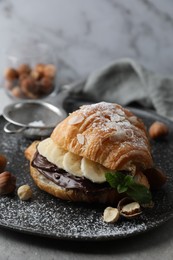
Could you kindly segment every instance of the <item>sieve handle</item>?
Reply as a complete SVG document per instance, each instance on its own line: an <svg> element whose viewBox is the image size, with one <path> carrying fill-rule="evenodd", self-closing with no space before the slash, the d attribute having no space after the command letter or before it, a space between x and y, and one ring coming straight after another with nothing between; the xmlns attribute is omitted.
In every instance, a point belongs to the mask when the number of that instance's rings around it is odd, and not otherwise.
<svg viewBox="0 0 173 260"><path fill-rule="evenodd" d="M10 134L15 133L19 133L25 130L27 128L25 127L19 127L16 129L11 130L10 127L11 126L13 126L14 129L14 124L13 124L9 122L5 124L3 129L4 129L5 132Z"/></svg>

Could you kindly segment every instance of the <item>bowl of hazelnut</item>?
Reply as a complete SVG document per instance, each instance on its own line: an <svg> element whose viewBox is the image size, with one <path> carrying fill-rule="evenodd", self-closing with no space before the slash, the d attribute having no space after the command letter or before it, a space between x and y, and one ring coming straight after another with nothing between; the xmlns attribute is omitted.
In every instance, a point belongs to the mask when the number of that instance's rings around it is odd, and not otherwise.
<svg viewBox="0 0 173 260"><path fill-rule="evenodd" d="M20 62L14 64L10 64L10 66L5 69L4 74L4 85L5 89L9 95L11 97L17 99L39 99L44 98L51 94L55 91L56 79L56 66L52 63L43 63L39 62L32 65L27 62L22 62L18 61Z"/></svg>

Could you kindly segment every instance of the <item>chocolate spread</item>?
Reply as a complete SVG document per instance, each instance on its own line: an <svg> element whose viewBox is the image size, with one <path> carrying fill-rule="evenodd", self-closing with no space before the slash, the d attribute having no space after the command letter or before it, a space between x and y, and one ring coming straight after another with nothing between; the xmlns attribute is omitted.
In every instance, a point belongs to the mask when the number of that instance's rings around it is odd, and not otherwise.
<svg viewBox="0 0 173 260"><path fill-rule="evenodd" d="M37 152L39 151L37 151L31 164L33 166L32 167L36 168L39 172L52 181L63 188L78 189L82 190L86 192L95 192L110 188L111 189L110 185L106 182L100 184L94 183L84 177L78 177L71 174L51 163L44 157Z"/></svg>

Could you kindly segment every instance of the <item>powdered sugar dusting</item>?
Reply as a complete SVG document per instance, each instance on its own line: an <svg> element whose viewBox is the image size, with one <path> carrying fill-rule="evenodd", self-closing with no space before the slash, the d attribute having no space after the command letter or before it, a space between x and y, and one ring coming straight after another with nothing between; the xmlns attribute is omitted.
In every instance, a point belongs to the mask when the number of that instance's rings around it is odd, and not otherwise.
<svg viewBox="0 0 173 260"><path fill-rule="evenodd" d="M103 102L101 102L96 104L83 106L81 108L82 112L87 118L88 114L92 112L95 113L95 119L93 123L93 127L97 127L101 128L102 131L107 131L111 129L117 130L116 129L117 124L120 126L130 126L131 124L126 118L124 112L119 105Z"/></svg>
<svg viewBox="0 0 173 260"><path fill-rule="evenodd" d="M172 124L167 123L171 132L166 141L158 142L153 141L152 146L155 161L157 165L165 171L168 177L169 181L166 185L165 189L153 192L153 200L155 205L153 209L143 209L143 214L134 219L129 220L122 218L115 224L108 224L103 222L103 216L104 206L89 205L82 203L73 203L59 200L48 194L40 190L36 187L29 174L29 164L24 157L24 149L32 142L24 138L21 134L9 135L3 132L2 128L5 122L1 116L0 125L0 131L1 141L0 152L7 156L9 162L7 166L8 170L12 172L17 178L17 186L28 183L32 188L34 196L29 202L20 201L16 193L12 196L0 196L0 226L7 227L15 230L59 239L63 238L67 239L86 240L100 240L115 239L129 236L140 233L158 226L166 221L173 216L173 174L172 176L173 163L171 159L173 156L173 138L172 140L173 129ZM144 119L148 127L156 118L147 116Z"/></svg>
<svg viewBox="0 0 173 260"><path fill-rule="evenodd" d="M136 125L137 121L137 117L135 116L127 116L124 111L122 107L120 105L111 103L104 102L100 102L95 104L82 106L81 110L83 114L86 118L86 120L89 120L91 114L93 113L95 117L94 117L92 125L93 128L99 128L101 131L106 132L110 131L115 134L111 134L111 140L116 142L124 139L124 141L128 143L129 142L135 146L141 146L141 147L146 145L146 141L143 136L142 130L138 129ZM133 135L136 130L138 131L138 135Z"/></svg>
<svg viewBox="0 0 173 260"><path fill-rule="evenodd" d="M41 127L45 126L45 123L41 120L37 120L39 121L34 121L29 123L28 125L32 127Z"/></svg>

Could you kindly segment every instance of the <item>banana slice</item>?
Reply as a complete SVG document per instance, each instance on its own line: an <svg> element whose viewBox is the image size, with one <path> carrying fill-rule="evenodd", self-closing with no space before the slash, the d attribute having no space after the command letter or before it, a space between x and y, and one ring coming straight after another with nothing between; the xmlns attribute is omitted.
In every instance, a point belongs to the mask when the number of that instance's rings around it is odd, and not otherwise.
<svg viewBox="0 0 173 260"><path fill-rule="evenodd" d="M76 176L82 177L83 176L93 182L100 183L102 183L106 181L105 174L106 172L110 172L110 170L109 170L98 163L92 161L88 159L84 158L72 153L65 150L56 145L51 138L47 138L39 143L38 147L38 151L42 156L46 157L48 161Z"/></svg>
<svg viewBox="0 0 173 260"><path fill-rule="evenodd" d="M98 163L97 163L85 158L83 158L81 162L81 169L84 177L92 181L92 182L101 183L105 182L106 181L105 174L106 172L110 172L110 170L109 170L103 166Z"/></svg>
<svg viewBox="0 0 173 260"><path fill-rule="evenodd" d="M63 168L68 172L76 176L82 177L81 165L81 161L82 157L79 156L70 152L68 152L64 155L63 162Z"/></svg>
<svg viewBox="0 0 173 260"><path fill-rule="evenodd" d="M47 138L39 143L38 147L38 151L42 156L46 157L48 161L54 164L60 168L63 168L63 161L64 155L68 152L66 151L55 144L51 138Z"/></svg>

